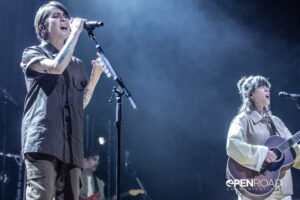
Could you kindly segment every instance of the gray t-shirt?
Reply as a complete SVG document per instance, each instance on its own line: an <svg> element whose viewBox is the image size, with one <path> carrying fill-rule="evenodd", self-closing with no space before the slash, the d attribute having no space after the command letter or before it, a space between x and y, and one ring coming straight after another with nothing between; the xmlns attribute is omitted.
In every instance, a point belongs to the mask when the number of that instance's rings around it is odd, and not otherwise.
<svg viewBox="0 0 300 200"><path fill-rule="evenodd" d="M65 163L69 163L81 167L83 162L83 138L82 134L83 124L83 95L84 89L88 82L88 76L85 67L80 59L73 57L64 72L60 75L39 73L30 69L31 65L43 59L48 58L52 59L56 57L59 51L52 45L44 41L38 46L27 47L23 52L22 61L20 65L23 70L25 77L25 81L28 93L26 94L22 124L22 154L35 152L47 154L55 157Z"/></svg>

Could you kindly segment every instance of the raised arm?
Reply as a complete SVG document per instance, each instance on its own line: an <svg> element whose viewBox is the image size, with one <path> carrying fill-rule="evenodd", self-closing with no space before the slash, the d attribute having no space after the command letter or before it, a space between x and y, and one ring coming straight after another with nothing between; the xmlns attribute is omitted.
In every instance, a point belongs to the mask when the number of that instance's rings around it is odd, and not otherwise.
<svg viewBox="0 0 300 200"><path fill-rule="evenodd" d="M86 87L85 87L83 99L83 108L87 108L86 107L90 101L97 83L98 82L101 75L103 71L105 66L104 65L102 60L100 54L97 53L98 57L96 60L92 60L92 62L93 68L91 73L91 77Z"/></svg>
<svg viewBox="0 0 300 200"><path fill-rule="evenodd" d="M77 18L73 18L70 20L70 24L71 32L66 42L63 47L58 54L54 59L43 59L38 62L35 63L30 66L30 69L43 73L58 74L62 74L65 69L68 65L71 59L76 45L78 40L79 36L83 29L83 24L86 20L85 19Z"/></svg>

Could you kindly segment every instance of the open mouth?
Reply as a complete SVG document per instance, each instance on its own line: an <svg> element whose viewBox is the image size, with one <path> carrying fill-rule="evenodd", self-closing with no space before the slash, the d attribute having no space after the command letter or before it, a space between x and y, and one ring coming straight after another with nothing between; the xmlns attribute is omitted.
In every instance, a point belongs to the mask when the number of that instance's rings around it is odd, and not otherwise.
<svg viewBox="0 0 300 200"><path fill-rule="evenodd" d="M266 95L266 98L269 99L271 97L268 95Z"/></svg>
<svg viewBox="0 0 300 200"><path fill-rule="evenodd" d="M63 26L62 25L61 30L67 30L67 26Z"/></svg>

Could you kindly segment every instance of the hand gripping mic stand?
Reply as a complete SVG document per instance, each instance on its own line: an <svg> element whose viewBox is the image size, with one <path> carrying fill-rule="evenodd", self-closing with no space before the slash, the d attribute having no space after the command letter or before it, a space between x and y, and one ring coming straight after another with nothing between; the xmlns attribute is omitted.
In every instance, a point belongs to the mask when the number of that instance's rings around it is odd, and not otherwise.
<svg viewBox="0 0 300 200"><path fill-rule="evenodd" d="M122 98L123 94L125 94L134 110L138 109L136 104L132 97L130 92L129 91L126 87L123 81L117 74L105 56L103 50L98 42L97 42L93 33L94 28L92 27L87 27L89 28L84 28L86 29L91 40L95 41L96 45L96 48L100 54L101 58L103 61L106 68L104 71L109 79L112 75L113 76L113 80L117 82L118 86L118 87L114 86L112 92L112 96L109 101L111 104L113 95L116 99L116 115L115 122L114 124L117 130L117 146L116 167L116 175L117 173L116 186L117 200L120 200L120 169L121 161L120 163L121 157L121 125L121 110Z"/></svg>

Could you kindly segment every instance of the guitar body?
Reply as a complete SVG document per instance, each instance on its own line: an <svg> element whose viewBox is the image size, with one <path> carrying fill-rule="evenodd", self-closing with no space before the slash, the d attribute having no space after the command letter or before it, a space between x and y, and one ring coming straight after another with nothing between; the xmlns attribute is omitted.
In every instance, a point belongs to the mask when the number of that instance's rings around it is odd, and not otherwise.
<svg viewBox="0 0 300 200"><path fill-rule="evenodd" d="M99 193L96 193L86 198L82 199L79 200L97 200L97 198L101 196L100 195Z"/></svg>
<svg viewBox="0 0 300 200"><path fill-rule="evenodd" d="M231 158L228 159L226 173L228 179L235 180L247 179L252 184L248 184L247 187L242 187L237 185L235 189L244 196L250 199L257 200L261 200L265 199L271 195L274 190L280 175L280 173L288 169L293 165L296 156L295 149L291 148L281 153L274 148L278 147L281 144L286 141L286 140L281 137L277 136L271 136L265 143L264 145L275 152L277 156L277 160L269 164L264 164L260 172L247 168L241 165L237 162Z"/></svg>

